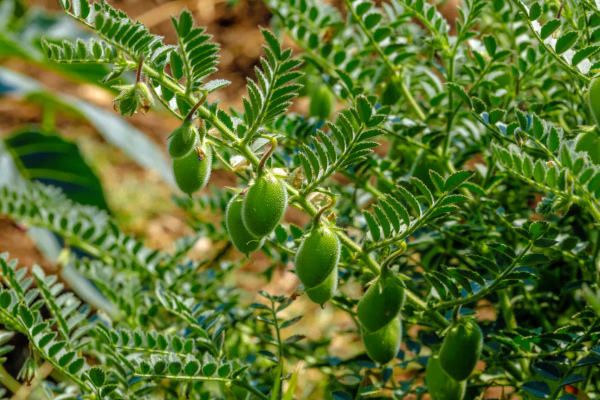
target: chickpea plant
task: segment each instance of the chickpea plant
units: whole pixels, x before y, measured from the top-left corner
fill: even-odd
[[[173,46],[104,1],[60,0],[65,13],[91,30],[97,38],[73,43],[48,37],[41,43],[48,58],[58,63],[104,63],[114,67],[107,81],[134,70],[136,82],[119,86],[114,108],[124,116],[162,106],[181,121],[181,126],[166,136],[176,184],[187,195],[175,199],[186,212],[209,203],[223,216],[223,223],[208,231],[200,228],[209,223],[195,220],[196,230],[229,240],[245,257],[262,250],[277,266],[292,267],[302,285],[293,293],[260,293],[265,301],[248,306],[239,302],[239,291],[224,284],[240,263],[222,261],[208,269],[184,256],[194,241],[182,239],[175,254],[154,250],[121,231],[117,222],[103,212],[71,202],[56,189],[34,182],[0,191],[0,212],[23,224],[47,228],[87,255],[79,258],[66,251],[63,260],[93,282],[114,308],[94,311],[37,266],[30,276],[5,254],[0,259],[2,344],[16,331],[30,339],[28,371],[33,377],[42,361],[50,364],[57,374],[42,383],[47,398],[128,399],[183,399],[401,398],[428,394],[434,400],[457,400],[509,395],[556,400],[596,399],[600,398],[600,286],[600,178],[599,93],[600,9],[593,1],[465,0],[452,24],[424,0],[346,0],[338,7],[315,0],[264,0],[273,15],[272,30],[262,29],[265,52],[248,83],[242,110],[225,110],[210,96],[230,83],[209,77],[217,71],[219,47],[186,9],[171,20],[178,39]],[[281,314],[300,296],[349,315],[355,324],[352,334],[363,339],[359,350],[334,358],[327,347],[331,338],[311,342],[300,333],[281,339],[303,315],[286,320]],[[227,170],[238,176],[238,190],[213,189],[211,201],[197,194],[210,181],[211,169]],[[295,368],[300,360],[306,368],[319,370],[324,383],[312,390]],[[283,216],[290,207],[303,211],[310,221],[304,228],[288,223]],[[298,95],[310,97],[309,118],[287,110]],[[300,51],[297,57],[279,43],[286,35]],[[360,287],[362,296],[348,296],[352,285]]]

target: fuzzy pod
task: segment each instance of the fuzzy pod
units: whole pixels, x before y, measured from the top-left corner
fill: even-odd
[[[364,345],[368,355],[372,360],[380,364],[385,364],[393,360],[396,356],[400,348],[402,337],[402,325],[400,317],[398,316],[387,325],[378,331],[372,332],[361,331],[361,334]]]
[[[332,298],[337,288],[338,275],[337,270],[337,265],[339,261],[341,246],[338,238],[335,233],[323,226],[320,226],[309,233],[303,240],[296,253],[295,260],[295,268],[297,276],[306,289],[307,294],[312,301],[321,305]]]
[[[377,331],[385,326],[393,320],[399,313],[405,301],[405,290],[395,276],[386,277],[382,276],[369,287],[359,302],[357,308],[357,316],[363,328],[367,331],[372,332]]]
[[[452,325],[447,332],[442,345],[439,355],[439,361],[442,368],[449,376],[458,381],[462,381],[468,378],[474,369],[477,362],[481,355],[483,346],[483,334],[477,323],[473,320],[461,320]]]
[[[173,170],[175,179],[178,186],[183,192],[191,196],[194,193],[204,188],[208,182],[211,173],[212,163],[212,148],[205,144],[195,149],[184,157],[173,160]]]
[[[296,273],[301,283],[307,288],[312,288],[317,286],[324,282],[338,264],[341,246],[338,238],[335,233],[323,226],[311,231],[303,240],[297,251],[295,258],[295,263]]]
[[[251,234],[257,237],[263,237],[268,235],[275,229],[282,219],[287,208],[288,200],[287,189],[282,181],[269,173],[265,173],[256,179],[255,183],[248,189],[244,197],[243,204],[242,219],[245,227]]]
[[[337,289],[338,283],[338,270],[337,265],[323,282],[319,285],[315,287],[311,288],[305,289],[306,294],[313,302],[322,306],[333,297]]]
[[[600,77],[595,77],[590,84],[588,92],[588,104],[596,125],[600,127]]]
[[[428,392],[432,400],[462,400],[466,391],[466,381],[457,381],[447,375],[441,367],[438,356],[431,356],[427,364],[426,371],[426,380]]]
[[[168,150],[170,156],[174,159],[183,157],[189,154],[193,150],[199,140],[198,133],[192,121],[185,119],[182,125],[174,130],[169,137]]]
[[[230,201],[226,210],[226,225],[230,238],[236,249],[247,256],[251,253],[261,248],[265,242],[265,238],[258,238],[252,235],[245,227],[242,221],[243,199],[244,197],[236,194]]]
[[[332,92],[325,84],[321,85],[312,93],[309,106],[309,115],[312,116],[317,117],[322,120],[326,120],[329,119],[333,111],[335,103],[335,98]]]

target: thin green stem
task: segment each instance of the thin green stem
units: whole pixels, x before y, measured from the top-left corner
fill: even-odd
[[[404,240],[426,224],[431,216],[437,209],[436,205],[441,203],[447,197],[447,193],[445,193],[421,216],[410,225],[405,231],[398,235],[372,244],[363,246],[363,252],[369,253],[392,245]]]
[[[193,121],[194,115],[197,110],[206,100],[208,94],[206,91],[202,91],[200,99],[197,102],[190,110],[185,118],[185,120],[189,121]]]
[[[134,373],[135,376],[154,379],[165,379],[177,381],[192,382],[210,382],[229,383],[244,389],[261,400],[270,400],[267,396],[251,385],[247,382],[233,379],[216,377],[196,376],[168,375],[144,374]]]
[[[257,172],[259,176],[261,175],[265,167],[266,163],[270,157],[274,152],[277,146],[277,139],[273,136],[268,137],[269,141],[270,139],[271,146],[263,156],[260,161],[257,167]]]
[[[531,248],[533,245],[530,241],[525,248],[497,278],[494,282],[477,293],[469,297],[442,302],[435,307],[436,310],[447,309],[459,305],[463,305],[471,303],[480,299],[493,292],[507,275],[511,273],[518,265],[521,260]]]
[[[461,305],[458,305],[454,307],[452,314],[452,322],[455,323],[457,322],[460,316],[460,313]]]
[[[407,248],[407,245],[405,241],[400,243],[400,248],[388,256],[383,262],[381,268],[382,272],[385,270],[389,269],[392,264],[393,261],[397,259],[400,255],[404,254]]]
[[[138,84],[141,82],[142,78],[142,69],[144,58],[145,57],[141,56],[140,55],[137,68],[136,79],[136,84]]]
[[[274,300],[271,297],[271,307],[273,318],[273,320],[276,332],[278,347],[278,358],[280,367],[279,368],[279,375],[276,379],[280,382],[276,385],[281,391],[281,378],[283,375],[284,364],[283,351],[283,342],[282,344],[280,329],[277,316],[277,313]],[[278,396],[281,394],[279,393],[276,395]]]
[[[372,31],[368,29],[361,18],[354,9],[350,0],[345,0],[346,6],[360,27],[363,33],[368,39],[371,44],[389,69],[392,75],[392,80],[400,86],[400,90],[406,98],[410,106],[417,115],[420,120],[425,120],[426,116],[404,83],[398,72],[399,72],[398,68],[392,63],[386,53],[384,52],[379,43],[374,37]]]
[[[334,207],[337,202],[337,196],[332,196],[329,201],[328,204],[319,209],[313,218],[313,229],[316,229],[318,226],[322,216],[326,211]]]
[[[514,310],[509,297],[506,289],[500,290],[497,293],[499,300],[499,306],[502,312],[507,328],[512,331],[516,330],[518,327],[514,312]],[[521,371],[528,371],[528,364],[527,360],[523,358],[518,361],[521,365]],[[523,350],[519,349],[518,348],[517,352],[522,354]]]
[[[0,363],[0,383],[13,393],[15,393],[20,389],[21,385],[21,384],[8,373],[4,367]]]
[[[529,27],[531,32],[537,40],[539,45],[556,61],[569,73],[573,76],[581,80],[586,84],[588,84],[591,82],[591,78],[581,73],[577,68],[572,66],[552,49],[548,44],[546,44],[539,34],[534,28],[527,14],[527,10],[523,7],[526,7],[518,0],[511,0],[521,11],[523,15],[523,19]]]

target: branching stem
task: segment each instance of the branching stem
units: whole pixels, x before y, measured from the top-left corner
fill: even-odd
[[[320,209],[318,211],[315,215],[313,219],[313,229],[316,229],[318,226],[321,218],[324,213],[328,210],[334,207],[337,202],[337,196],[331,196],[329,202],[324,206]]]
[[[265,169],[266,163],[270,157],[274,152],[276,150],[277,144],[277,139],[273,136],[266,137],[270,140],[271,146],[263,156],[260,161],[257,167],[257,172],[259,176],[262,174],[264,169]]]

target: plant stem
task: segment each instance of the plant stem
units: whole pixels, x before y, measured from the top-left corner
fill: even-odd
[[[315,215],[313,219],[313,229],[315,229],[319,224],[321,218],[324,213],[328,210],[334,207],[337,202],[337,196],[331,196],[329,201],[327,205],[324,206],[320,209],[318,211]]]
[[[277,140],[275,137],[271,136],[269,137],[268,137],[271,143],[271,146],[263,156],[260,161],[257,167],[257,172],[259,176],[261,175],[263,170],[264,170],[266,163],[275,150],[277,146]]]
[[[392,74],[392,80],[400,86],[400,90],[406,98],[410,106],[417,115],[420,120],[425,120],[426,116],[404,83],[398,72],[398,70],[389,59],[373,35],[372,31],[367,28],[359,15],[357,15],[350,0],[345,0],[346,5],[353,17],[357,22],[361,29],[384,62]]]
[[[143,65],[144,57],[140,55],[137,68],[136,79],[136,84],[141,83]]]
[[[518,327],[513,308],[509,297],[506,289],[500,290],[497,293],[499,300],[499,306],[502,311],[502,314],[506,324],[507,328],[512,331],[516,330]],[[518,361],[520,362],[522,371],[524,372],[528,370],[528,364],[527,359],[523,358]],[[520,353],[524,352],[518,348],[517,352]]]
[[[4,365],[0,364],[0,383],[13,393],[17,393],[19,389],[21,386],[21,384],[9,374],[3,366]]]
[[[258,398],[262,400],[270,400],[267,396],[251,385],[245,381],[223,378],[214,377],[198,376],[169,375],[165,375],[145,374],[134,373],[135,376],[147,378],[161,379],[165,379],[177,381],[196,382],[200,381],[205,382],[212,382],[231,383],[231,384],[242,388],[246,390]]]
[[[471,303],[480,299],[484,297],[493,291],[502,281],[502,280],[516,268],[518,264],[531,248],[533,245],[530,241],[526,247],[520,255],[512,261],[512,262],[497,278],[494,282],[477,293],[473,295],[463,299],[457,299],[441,303],[435,309],[445,309],[459,305],[463,305]]]
[[[194,115],[197,110],[206,100],[208,94],[206,91],[202,91],[202,94],[200,98],[197,102],[190,110],[185,118],[185,120],[190,121],[192,121]]]
[[[279,372],[279,376],[277,378],[280,384],[276,385],[279,389],[279,392],[281,391],[281,378],[283,375],[284,364],[283,353],[283,345],[281,339],[280,329],[277,317],[277,314],[274,300],[271,297],[271,307],[273,318],[275,328],[277,337],[278,347]],[[278,398],[280,393],[277,393]]]

